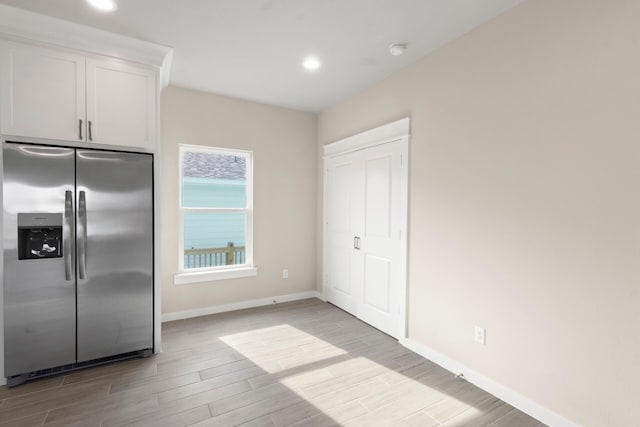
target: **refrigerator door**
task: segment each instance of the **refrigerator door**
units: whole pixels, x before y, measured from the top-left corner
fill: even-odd
[[[77,299],[77,357],[80,362],[153,347],[153,218],[152,155],[78,149],[76,154],[77,234],[77,264],[78,276]]]
[[[75,261],[73,200],[74,196],[74,149],[37,146],[25,144],[3,143],[4,184],[3,203],[4,276],[5,360],[5,376],[12,376],[76,362],[75,295]]]

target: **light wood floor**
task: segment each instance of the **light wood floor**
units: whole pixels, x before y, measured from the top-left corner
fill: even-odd
[[[163,353],[147,359],[138,359],[90,369],[26,384],[13,389],[0,387],[0,426],[124,426],[137,425],[160,426],[327,426],[446,426],[539,427],[541,423],[469,383],[457,379],[450,373],[399,345],[396,341],[329,304],[312,299],[303,301],[167,323],[163,325]]]

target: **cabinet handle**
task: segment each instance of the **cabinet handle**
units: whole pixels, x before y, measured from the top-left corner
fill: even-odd
[[[360,247],[360,237],[356,236],[354,236],[354,249],[358,250],[362,249]]]
[[[90,119],[88,122],[88,135],[89,141],[91,141],[93,140],[92,135],[92,122]]]
[[[79,119],[79,139],[82,140],[83,140],[82,129],[83,120],[81,119]]]

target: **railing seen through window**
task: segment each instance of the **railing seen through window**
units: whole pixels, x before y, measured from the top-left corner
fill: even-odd
[[[229,242],[226,247],[219,248],[187,249],[184,250],[184,262],[185,268],[205,268],[246,263],[245,246],[235,246],[233,242]]]

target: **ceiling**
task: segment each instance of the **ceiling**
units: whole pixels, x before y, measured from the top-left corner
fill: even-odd
[[[362,90],[522,1],[518,0],[180,0],[116,0],[119,9],[112,13],[95,12],[84,0],[0,0],[1,3],[174,48],[170,84],[225,95],[311,112],[319,112]],[[306,55],[315,55],[322,61],[322,68],[313,72],[302,69],[301,63]],[[407,43],[408,50],[401,56],[389,55],[389,44]]]

